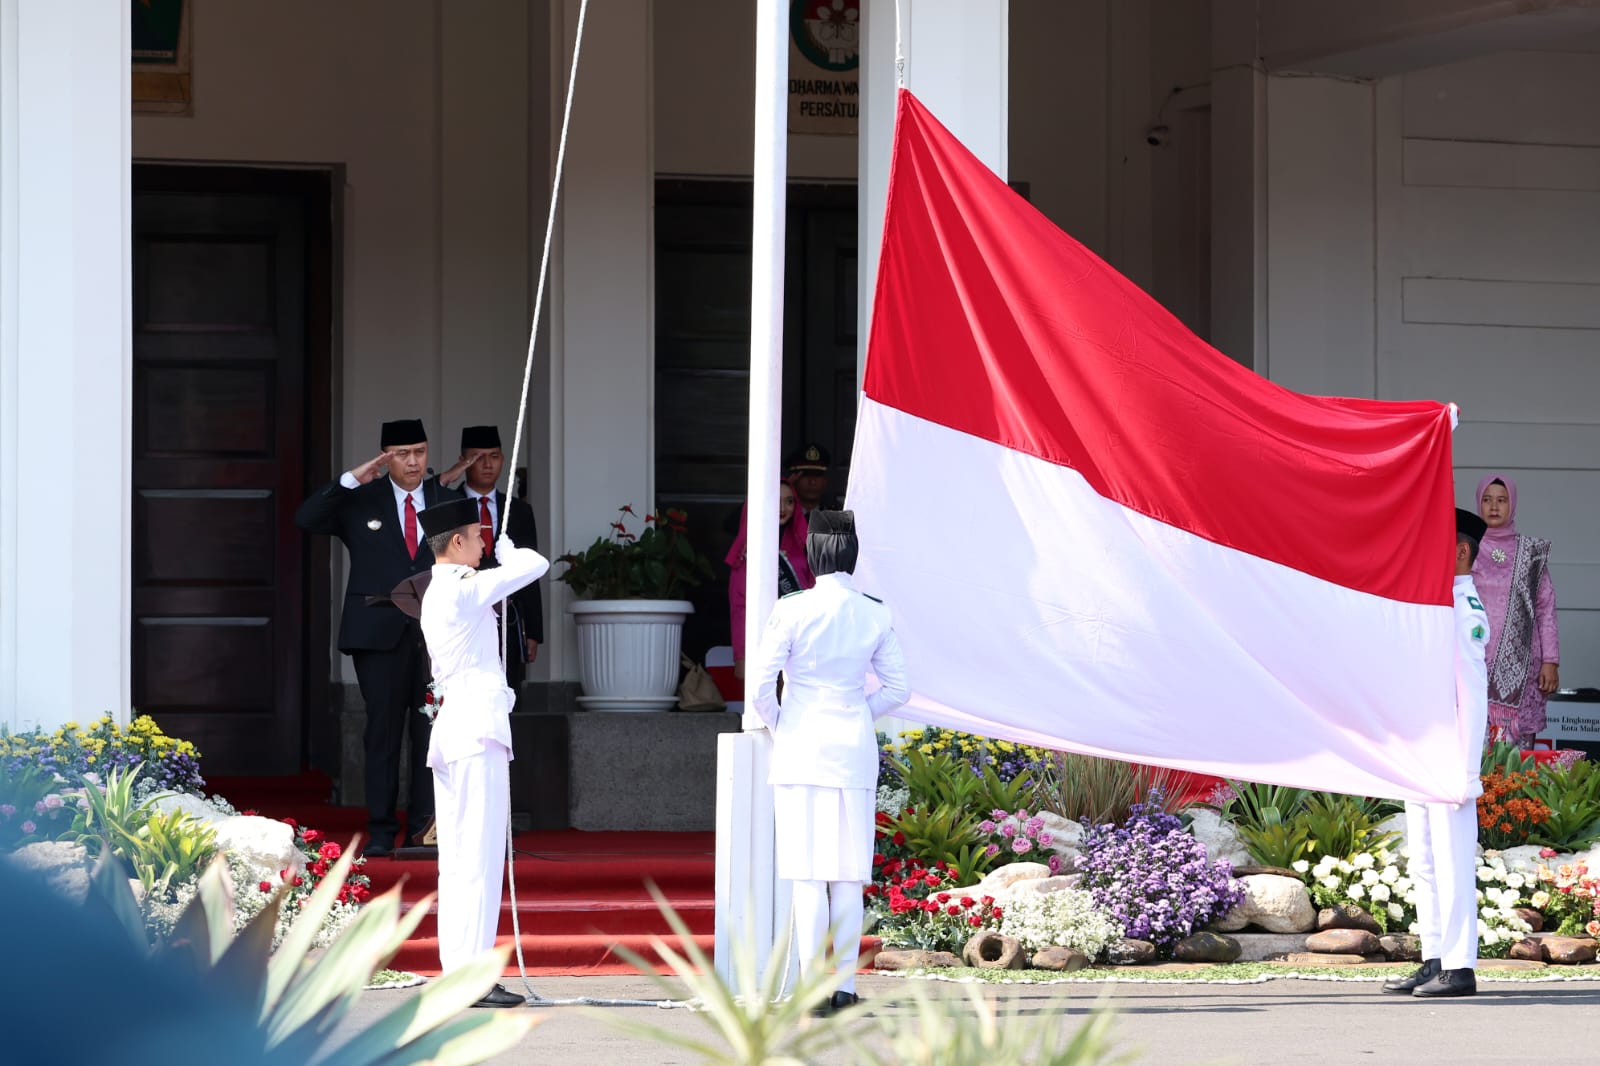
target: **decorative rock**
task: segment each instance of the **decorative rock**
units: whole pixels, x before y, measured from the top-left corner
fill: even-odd
[[[1376,936],[1381,936],[1383,931],[1373,916],[1362,907],[1348,903],[1326,908],[1319,912],[1317,919],[1317,930],[1342,929],[1352,929],[1365,930]]]
[[[1363,929],[1335,928],[1316,933],[1307,938],[1306,948],[1313,953],[1369,955],[1382,953],[1378,937],[1373,933]]]
[[[1079,888],[1083,876],[1079,874],[1066,874],[1038,879],[1031,879],[1020,882],[1011,889],[1011,895],[1028,893],[1049,894],[1067,889]]]
[[[1513,911],[1528,924],[1531,932],[1537,933],[1543,930],[1543,916],[1539,911],[1529,908],[1517,907]]]
[[[226,816],[201,798],[185,793],[174,793],[161,796],[155,800],[154,806],[159,813],[167,814],[177,811],[206,824],[211,824],[223,820]]]
[[[1174,947],[1174,958],[1179,961],[1201,963],[1224,963],[1236,961],[1241,955],[1241,945],[1234,938],[1211,932],[1200,932],[1179,941]]]
[[[991,931],[986,931],[973,936],[966,944],[962,953],[962,961],[968,966],[983,969],[1009,970],[1026,968],[1028,959],[1020,940]]]
[[[1306,932],[1315,928],[1317,916],[1306,887],[1298,878],[1269,874],[1246,875],[1240,879],[1245,891],[1245,899],[1215,926],[1226,933],[1241,930],[1253,924],[1269,932],[1280,933]]]
[[[1107,958],[1113,965],[1136,965],[1155,961],[1157,951],[1154,944],[1146,941],[1129,938],[1123,938],[1107,946]]]
[[[1073,972],[1089,966],[1090,960],[1085,954],[1073,949],[1057,946],[1051,946],[1043,949],[1033,955],[1031,963],[1033,969]]]
[[[1238,865],[1250,863],[1250,857],[1232,824],[1222,819],[1216,811],[1201,806],[1189,810],[1192,820],[1189,828],[1194,837],[1205,846],[1210,860],[1227,860],[1234,864],[1237,872]]]
[[[1509,951],[1509,958],[1524,961],[1543,961],[1543,948],[1540,940],[1526,938],[1513,943]]]
[[[80,904],[88,893],[90,881],[90,864],[85,847],[79,843],[56,842],[37,842],[20,848],[4,857],[16,868],[27,872],[42,880],[51,892]]]
[[[1241,933],[1232,934],[1231,938],[1240,945],[1241,952],[1237,961],[1246,962],[1257,962],[1288,953],[1304,951],[1307,934],[1297,933],[1293,934]]]
[[[978,898],[987,895],[1002,901],[1013,892],[1019,884],[1026,881],[1043,879],[1051,876],[1047,864],[1032,862],[1016,862],[1001,866],[993,870],[976,885],[960,889],[961,893]]]
[[[1545,961],[1558,965],[1576,965],[1594,961],[1597,954],[1597,946],[1595,940],[1585,937],[1547,936],[1540,938]]]
[[[886,949],[878,952],[873,962],[874,968],[880,970],[907,970],[929,968],[947,968],[960,967],[963,961],[952,953],[939,951]]]
[[[247,861],[262,880],[275,880],[280,870],[303,871],[304,856],[296,845],[294,830],[285,823],[260,816],[234,816],[212,823],[219,849]]]
[[[1290,953],[1289,953],[1283,957],[1281,961],[1290,965],[1303,966],[1350,966],[1363,965],[1368,961],[1364,955],[1356,954]]]
[[[1241,878],[1247,876],[1268,875],[1292,878],[1296,880],[1302,880],[1299,874],[1291,869],[1273,866],[1244,864],[1245,865],[1235,865],[1233,873],[1236,878]]]
[[[1039,811],[1036,816],[1042,821],[1044,830],[1050,833],[1053,839],[1049,850],[1060,856],[1064,866],[1069,863],[1074,863],[1079,854],[1084,828],[1082,824],[1074,820],[1067,819],[1053,812]]]
[[[1388,961],[1422,961],[1420,938],[1411,934],[1389,934],[1379,938],[1380,945]]]

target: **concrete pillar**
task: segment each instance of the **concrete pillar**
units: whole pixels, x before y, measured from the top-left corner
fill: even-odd
[[[1245,365],[1260,369],[1257,359],[1265,356],[1266,340],[1266,78],[1258,69],[1258,20],[1255,0],[1212,0],[1212,158],[1211,341],[1216,348]]]
[[[652,90],[652,16],[647,3],[593,3],[588,10],[561,193],[559,252],[551,295],[551,392],[549,438],[552,501],[549,546],[554,553],[583,549],[607,530],[619,507],[630,503],[641,516],[654,506],[654,375]],[[553,6],[557,60],[551,64],[551,139],[557,139],[580,2],[564,0]],[[571,598],[564,583],[550,583],[549,667],[561,677],[579,676],[573,628],[565,609]]]
[[[0,0],[0,722],[20,729],[91,719],[108,712],[125,723],[130,709],[131,541],[131,179],[130,14],[126,0]]]
[[[1008,173],[1009,0],[994,0],[979,4],[956,0],[898,0],[905,84],[955,136],[1003,180]],[[864,367],[893,141],[896,93],[896,0],[863,0],[862,106],[859,130],[858,211],[859,222],[858,343],[860,369]]]

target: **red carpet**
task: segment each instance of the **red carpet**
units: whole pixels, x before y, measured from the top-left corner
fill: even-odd
[[[530,975],[623,975],[637,972],[613,951],[618,943],[654,961],[648,942],[653,934],[675,943],[671,930],[644,886],[653,881],[668,898],[708,954],[712,951],[714,912],[714,833],[528,832],[515,837],[517,906],[525,962]],[[324,775],[308,773],[292,777],[214,778],[207,787],[237,807],[275,818],[292,818],[343,843],[365,828],[365,809],[331,805],[332,784]],[[363,867],[376,894],[403,882],[402,899],[419,900],[436,888],[436,867],[432,860],[374,858]],[[435,916],[431,912],[390,965],[426,975],[439,972]],[[512,915],[509,893],[503,892],[499,944],[512,944]],[[517,973],[514,953],[507,975]]]

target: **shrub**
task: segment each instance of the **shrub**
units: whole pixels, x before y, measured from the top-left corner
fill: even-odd
[[[1065,818],[1094,825],[1127,821],[1136,806],[1148,808],[1153,805],[1169,811],[1176,802],[1179,793],[1172,786],[1180,773],[1163,768],[1142,766],[1119,761],[1072,753],[1054,752],[1043,773],[1039,803]]]
[[[1124,934],[1123,929],[1097,906],[1091,893],[1069,888],[1047,893],[1027,892],[1019,893],[1009,899],[1000,927],[1002,933],[1017,938],[1032,952],[1052,945],[1074,949],[1093,959]]]
[[[557,578],[570,586],[577,596],[598,599],[679,599],[712,576],[710,560],[695,549],[687,534],[686,514],[675,508],[644,516],[642,533],[631,534],[621,516],[635,517],[631,505],[619,508],[619,518],[610,524],[610,535],[598,538],[582,553],[568,553],[557,558],[567,566]]]
[[[1505,768],[1497,767],[1482,778],[1484,791],[1477,799],[1480,844],[1486,849],[1503,849],[1528,843],[1533,832],[1550,819],[1551,811],[1537,796],[1535,791],[1540,782],[1540,773],[1536,770],[1506,772]]]
[[[1314,866],[1302,861],[1294,867],[1306,881],[1313,901],[1319,908],[1350,904],[1366,909],[1385,933],[1395,930],[1411,930],[1416,920],[1417,891],[1412,879],[1401,869],[1399,856],[1382,846],[1375,849],[1340,857],[1325,853]]]

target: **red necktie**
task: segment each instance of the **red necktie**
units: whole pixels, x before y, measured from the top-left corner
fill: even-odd
[[[480,510],[480,535],[484,545],[486,556],[493,558],[494,550],[493,523],[486,496],[479,496]]]
[[[406,544],[409,555],[414,559],[419,547],[416,512],[412,496],[408,493],[405,498],[405,510],[404,515]]]

